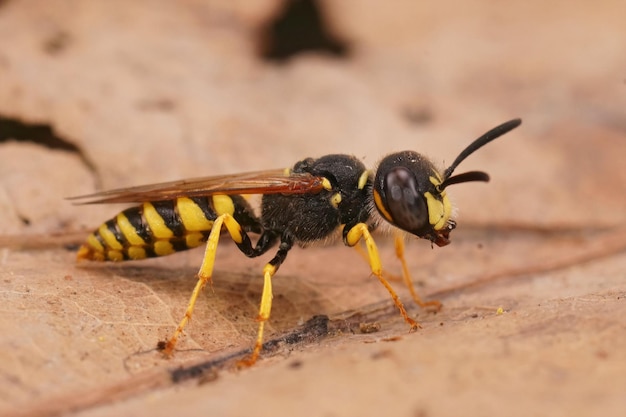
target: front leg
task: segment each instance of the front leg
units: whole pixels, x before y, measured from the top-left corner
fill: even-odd
[[[406,322],[411,326],[410,331],[414,331],[421,327],[416,321],[409,317],[401,301],[387,280],[384,278],[380,258],[377,247],[366,223],[359,223],[349,228],[344,228],[343,237],[345,244],[349,246],[356,246],[362,238],[367,248],[368,259],[372,273],[377,277],[383,286],[387,289],[400,313]]]

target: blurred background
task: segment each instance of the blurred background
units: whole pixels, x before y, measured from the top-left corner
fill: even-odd
[[[624,333],[626,182],[626,4],[623,0],[585,1],[399,1],[261,0],[255,1],[167,0],[0,0],[0,269],[2,316],[0,327],[0,405],[1,415],[46,415],[65,406],[84,410],[83,415],[171,415],[180,411],[254,415],[300,414],[304,406],[325,415],[458,415],[461,408],[469,415],[621,415],[624,409]],[[411,337],[394,310],[382,327],[384,335],[343,334],[299,355],[298,364],[272,357],[251,372],[227,374],[215,383],[187,390],[155,391],[120,408],[96,409],[93,404],[111,404],[114,392],[133,397],[139,374],[149,381],[184,360],[249,345],[254,337],[262,260],[247,262],[229,242],[220,251],[214,290],[203,294],[181,348],[191,348],[169,363],[149,349],[169,334],[185,307],[203,251],[138,264],[75,268],[72,247],[120,208],[108,206],[75,207],[63,198],[107,189],[194,177],[291,166],[302,158],[341,152],[355,155],[372,168],[385,153],[410,149],[426,154],[443,168],[471,141],[494,126],[520,116],[524,124],[468,158],[457,171],[484,170],[492,176],[491,183],[457,185],[448,192],[458,207],[459,227],[450,247],[430,252],[424,241],[407,249],[410,269],[426,294],[441,297],[446,306],[437,316],[413,309],[425,328]],[[288,330],[316,314],[336,314],[376,303],[392,305],[385,292],[348,248],[294,250],[276,278],[274,311],[269,329]],[[380,242],[386,266],[394,259],[393,246]],[[496,306],[504,306],[504,315],[496,316]]]
[[[473,201],[474,185],[453,190],[476,221],[504,221],[614,224],[623,220],[625,203],[612,192],[598,192],[601,183],[624,184],[626,173],[618,156],[626,151],[624,111],[626,104],[624,2],[607,0],[602,3],[551,1],[500,2],[481,0],[438,3],[402,1],[389,5],[373,1],[268,1],[247,2],[199,1],[29,1],[7,0],[0,2],[0,201],[3,211],[0,230],[10,233],[57,231],[90,226],[100,210],[79,213],[58,198],[102,189],[199,176],[289,166],[301,158],[339,152],[355,154],[371,167],[387,152],[410,149],[425,153],[445,166],[467,143],[490,128],[515,116],[525,119],[522,128],[469,158],[461,169],[483,169],[496,174],[488,192]]]

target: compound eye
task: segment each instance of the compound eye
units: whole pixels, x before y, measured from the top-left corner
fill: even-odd
[[[385,203],[395,225],[400,228],[416,234],[426,226],[428,225],[428,210],[423,195],[419,192],[417,180],[411,171],[403,167],[396,167],[387,173],[384,179],[384,187]]]

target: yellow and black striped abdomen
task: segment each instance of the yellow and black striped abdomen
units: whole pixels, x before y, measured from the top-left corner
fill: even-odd
[[[248,212],[249,208],[242,197],[238,196],[215,195],[210,197],[180,198],[173,200],[154,202],[146,202],[138,206],[124,210],[112,219],[104,223],[88,237],[86,243],[78,250],[77,258],[98,261],[112,261],[135,260],[167,255],[202,245],[206,241],[217,216],[226,213],[233,215],[237,210]],[[236,208],[236,204],[244,205]]]

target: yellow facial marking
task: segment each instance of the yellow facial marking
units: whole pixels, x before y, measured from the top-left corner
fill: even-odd
[[[284,175],[286,176],[290,176],[291,174],[291,168],[285,168],[283,172]]]
[[[147,223],[151,230],[154,237],[158,239],[168,239],[174,236],[172,231],[168,228],[163,219],[156,210],[154,206],[150,203],[147,202],[143,204],[143,215]]]
[[[322,181],[322,185],[325,190],[331,190],[332,188],[332,186],[330,182],[327,178],[323,178]]]
[[[429,191],[424,194],[427,203],[429,216],[429,222],[434,230],[441,230],[447,223],[451,214],[451,205],[444,191],[441,195],[441,200],[434,197]]]
[[[102,224],[98,230],[98,232],[105,242],[109,248],[116,250],[121,250],[123,247],[117,240],[112,232],[107,228],[106,224]]]
[[[443,182],[439,173],[435,172],[434,171],[435,176],[429,176],[429,179],[432,184],[436,187],[440,186],[442,182]]]
[[[393,220],[390,214],[391,213],[388,213],[383,204],[379,193],[375,190],[373,192],[374,201],[376,206],[379,211],[389,222],[393,222]]]
[[[157,256],[163,256],[171,254],[175,252],[172,245],[169,241],[163,240],[159,241],[154,242],[154,251]]]
[[[189,198],[178,198],[176,201],[177,210],[186,231],[192,232],[203,231],[207,231],[211,229],[213,222],[207,219],[202,209]]]
[[[217,215],[228,214],[233,215],[235,209],[234,204],[232,200],[229,196],[225,195],[214,195],[212,197],[213,207]]]
[[[342,200],[341,194],[339,193],[335,193],[331,198],[331,203],[334,207],[338,207]]]
[[[130,244],[136,246],[140,246],[145,245],[145,241],[138,235],[135,229],[124,214],[125,213],[119,213],[116,218],[116,222],[118,226],[122,233]]]
[[[358,183],[358,189],[361,190],[364,188],[369,178],[370,171],[365,169],[359,178]]]
[[[142,247],[136,246],[132,246],[128,248],[127,253],[129,257],[130,258],[134,260],[146,259],[147,255],[145,249]]]

